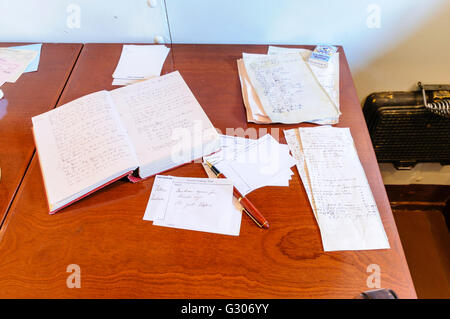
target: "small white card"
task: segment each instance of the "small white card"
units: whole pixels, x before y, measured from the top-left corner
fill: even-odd
[[[232,201],[233,191],[233,186],[230,180],[224,179],[194,178],[186,178],[169,176],[157,175],[155,179],[143,220],[153,221],[153,225],[216,233],[221,234],[239,236],[240,228],[242,214],[234,209]]]
[[[160,76],[161,71],[170,49],[162,45],[123,45],[122,52],[118,63],[112,78],[126,80],[142,80],[157,76]]]

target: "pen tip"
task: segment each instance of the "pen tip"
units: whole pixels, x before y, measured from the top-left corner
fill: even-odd
[[[269,224],[270,223],[266,222],[263,224],[263,228],[268,229],[269,228]]]

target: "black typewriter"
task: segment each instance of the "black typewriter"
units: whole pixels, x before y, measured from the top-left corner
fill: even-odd
[[[407,92],[384,92],[374,93],[368,96],[365,102],[363,111],[378,162],[383,163],[393,163],[397,169],[409,169],[419,162],[438,162],[444,165],[450,164],[450,85],[423,85],[419,82],[417,91]]]

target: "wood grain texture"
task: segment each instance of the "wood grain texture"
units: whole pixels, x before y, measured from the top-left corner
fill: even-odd
[[[289,187],[266,187],[253,192],[248,196],[270,222],[270,230],[261,230],[247,216],[243,216],[240,236],[236,237],[153,226],[142,219],[154,178],[135,184],[119,181],[52,216],[48,215],[42,179],[37,159],[34,159],[15,200],[0,235],[0,297],[101,298],[350,298],[367,289],[368,264],[378,264],[381,269],[381,286],[395,290],[401,298],[415,298],[416,296],[397,231],[345,56],[341,52],[341,108],[343,112],[339,126],[350,127],[364,168],[378,206],[391,246],[389,250],[343,252],[324,252],[318,227],[296,169]],[[162,73],[179,70],[214,125],[225,133],[225,128],[263,128],[270,131],[277,139],[275,128],[290,128],[296,125],[255,125],[247,123],[241,95],[236,63],[242,52],[265,53],[268,47],[264,45],[173,45]],[[62,104],[96,90],[111,89],[112,74],[121,53],[121,44],[86,44],[61,99]],[[201,164],[192,163],[172,170],[167,175],[206,177]],[[81,268],[81,289],[69,289],[66,285],[68,264],[78,264]]]
[[[54,108],[74,65],[82,46],[81,44],[43,44],[38,71],[22,74],[15,83],[6,83],[0,88],[4,93],[4,98],[0,100],[0,166],[2,173],[0,184],[0,224],[4,218],[33,154],[35,148],[31,128],[31,117]],[[22,44],[20,43],[0,43],[0,47],[8,47]]]

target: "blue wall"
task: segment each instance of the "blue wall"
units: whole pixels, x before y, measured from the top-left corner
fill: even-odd
[[[344,45],[348,56],[351,60],[353,69],[363,66],[367,60],[381,53],[412,33],[445,4],[444,0],[370,0],[342,0],[338,1],[326,0],[290,0],[286,1],[252,0],[207,1],[203,0],[166,0],[173,42],[183,43],[256,43],[303,44],[332,43]],[[379,14],[378,25],[376,20],[377,10]]]
[[[450,1],[444,0],[238,0],[150,0],[157,5],[152,9],[145,0],[0,0],[0,42],[154,42],[155,37],[160,36],[167,44],[171,38],[174,43],[215,43],[302,44],[330,43],[343,45],[354,77],[360,99],[372,92],[382,90],[410,90],[417,81],[441,83],[450,83],[450,74],[448,59],[450,48],[448,33],[450,29]]]
[[[157,5],[153,8],[148,5],[146,0],[132,0],[126,1],[114,0],[0,0],[0,42],[7,42],[112,42],[153,42],[155,36],[161,36],[169,43],[167,24],[163,0],[155,1]]]

